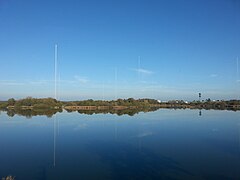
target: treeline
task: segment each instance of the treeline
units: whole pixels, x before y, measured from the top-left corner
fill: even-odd
[[[224,110],[225,109],[240,110],[240,100],[234,100],[222,101],[224,100],[211,101],[209,98],[208,100],[200,102],[198,101],[194,101],[189,104],[191,105],[199,108],[210,109],[220,109]]]
[[[63,106],[106,106],[111,107],[115,106],[136,107],[142,108],[140,107],[150,107],[151,105],[155,105],[159,104],[157,100],[153,99],[146,99],[148,98],[142,99],[136,99],[130,98],[126,99],[110,100],[112,101],[102,100],[91,100],[93,99],[78,101],[57,101],[56,99],[50,98],[37,98],[27,97],[27,98],[16,100],[13,98],[8,99],[8,101],[0,101],[0,109],[62,109]]]
[[[47,108],[60,108],[63,106],[114,106],[124,106],[131,107],[129,106],[143,107],[147,107],[151,105],[154,105],[159,104],[157,100],[153,99],[137,99],[137,100],[133,98],[123,99],[113,100],[109,101],[103,100],[91,100],[93,99],[78,101],[57,101],[56,99],[50,98],[37,98],[27,97],[27,98],[16,100],[12,98],[7,101],[1,101],[0,103],[0,107],[1,109],[8,108],[36,108],[42,109]]]
[[[2,102],[0,104],[0,108],[2,109],[6,108],[21,109],[25,108],[28,109],[58,109],[62,107],[62,103],[61,102],[56,100],[57,99],[49,98],[36,98],[28,97],[23,99],[17,100],[16,100],[13,98],[9,99],[8,101]]]
[[[240,100],[226,100],[228,101],[222,100],[215,100],[208,99],[201,101],[197,101],[187,102],[180,100],[174,100],[166,102],[164,102],[160,103],[160,107],[165,108],[183,108],[200,109],[215,109],[226,110],[224,109],[231,110],[240,110]]]
[[[207,109],[227,109],[240,110],[240,100],[226,100],[228,101],[220,100],[212,101],[211,99],[207,99],[202,101],[196,101],[188,102],[181,100],[173,100],[166,102],[159,102],[158,100],[145,98],[143,99],[137,99],[131,98],[125,99],[109,100],[111,101],[103,100],[91,100],[93,99],[78,101],[58,101],[52,98],[37,98],[27,97],[27,98],[16,100],[12,98],[7,101],[0,101],[0,110],[15,109],[33,109],[37,110],[42,109],[61,109],[65,107],[78,106],[86,106],[105,107],[105,106],[110,108],[119,106],[120,107],[127,107],[122,109],[128,109],[132,107],[141,109],[142,108],[150,107],[171,108],[184,108]],[[98,109],[100,108],[95,108]]]
[[[0,111],[2,109],[6,109],[8,107],[8,103],[5,101],[0,101]]]
[[[92,99],[80,101],[75,101],[63,102],[63,105],[66,106],[125,106],[129,107],[130,106],[145,107],[156,104],[159,104],[157,100],[153,99],[136,99],[138,100],[131,98],[127,98],[129,99],[120,99],[108,101],[104,100],[92,100]]]

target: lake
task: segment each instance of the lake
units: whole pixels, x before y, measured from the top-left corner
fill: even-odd
[[[141,112],[133,116],[125,115],[120,116],[113,114],[96,114],[90,115],[73,112],[69,113],[65,111],[56,114],[51,117],[43,116],[34,116],[30,118],[19,115],[8,116],[6,112],[1,112],[0,117],[0,179],[9,175],[14,175],[16,180],[37,179],[35,180],[54,179],[101,179],[105,180],[110,179],[184,179],[240,179],[240,112],[212,110],[186,110],[160,109],[156,111],[145,113]]]

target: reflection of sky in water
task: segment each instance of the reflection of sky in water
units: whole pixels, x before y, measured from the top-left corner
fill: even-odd
[[[56,142],[56,165],[53,169],[53,129],[54,118],[49,118],[42,116],[36,116],[31,119],[27,119],[21,116],[8,117],[5,113],[1,112],[0,119],[0,142],[1,146],[0,157],[0,178],[9,174],[15,175],[20,179],[28,177],[27,179],[68,179],[76,177],[84,179],[124,179],[129,178],[133,179],[148,178],[157,179],[161,178],[184,179],[205,179],[240,178],[239,168],[240,166],[240,112],[220,111],[202,111],[202,116],[199,116],[199,111],[195,110],[172,110],[160,109],[159,111],[146,113],[140,113],[132,117],[126,115],[120,116],[107,114],[87,115],[80,114],[76,112],[70,113],[62,113],[57,115],[56,129],[57,133]]]

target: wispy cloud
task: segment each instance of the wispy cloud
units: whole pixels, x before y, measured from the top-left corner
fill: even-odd
[[[10,86],[15,86],[24,85],[24,83],[10,82],[2,82],[0,83],[1,85]]]
[[[26,79],[28,80],[23,80],[19,81],[15,80],[0,80],[0,85],[3,86],[43,86],[50,85],[54,83],[54,80],[34,80]],[[87,79],[89,78],[78,76],[77,75],[72,78],[74,79],[68,80],[60,80],[56,82],[59,84],[85,84],[90,81]]]
[[[52,81],[46,80],[39,80],[35,81],[29,81],[28,83],[31,85],[45,85],[51,82]]]
[[[0,80],[0,85],[9,86],[17,86],[28,85],[35,86],[46,85],[54,81],[48,80],[24,80],[20,81],[12,80]]]
[[[16,86],[23,85],[26,83],[20,82],[19,82],[12,80],[1,80],[0,83],[0,85],[9,86]]]
[[[135,71],[142,74],[149,75],[154,73],[154,72],[146,69],[140,68],[136,69],[132,69]]]
[[[88,78],[79,76],[77,75],[75,75],[74,78],[76,81],[82,84],[86,84],[85,83],[89,82]]]
[[[219,76],[216,74],[211,74],[210,76],[211,78],[215,78]]]

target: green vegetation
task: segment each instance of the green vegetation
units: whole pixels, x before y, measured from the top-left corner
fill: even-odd
[[[62,104],[61,102],[56,100],[57,99],[49,98],[42,98],[36,99],[38,98],[26,97],[28,98],[17,100],[16,100],[12,98],[7,101],[0,101],[0,110],[2,110],[7,111],[7,115],[11,117],[12,117],[16,114],[26,116],[24,117],[31,118],[32,116],[41,115],[45,115],[48,117],[52,117],[55,113],[60,112],[62,112]]]
[[[157,100],[151,99],[140,99],[136,100],[132,98],[127,98],[129,99],[119,99],[115,101],[113,100],[109,101],[99,100],[95,100],[95,101],[91,99],[88,100],[78,101],[63,102],[63,105],[66,106],[124,106],[128,107],[132,106],[141,107],[147,107],[155,104],[159,104]]]
[[[196,107],[200,109],[218,109],[225,110],[223,109],[234,110],[240,110],[240,100],[230,100],[226,101],[222,100],[212,101],[209,99],[204,100],[206,101],[198,102],[192,102],[190,103],[191,105]]]
[[[8,105],[8,103],[4,101],[0,101],[0,110],[2,110],[7,109]]]
[[[44,98],[36,99],[38,98],[26,97],[28,98],[17,100],[16,100],[12,98],[5,102],[0,103],[0,108],[3,109],[7,108],[10,109],[58,109],[62,108],[62,104],[61,102],[56,100],[57,99],[49,98]]]
[[[140,112],[147,112],[156,110],[160,108],[172,108],[176,109],[178,108],[201,109],[212,109],[227,110],[231,110],[235,111],[240,110],[240,100],[230,100],[226,101],[220,100],[213,101],[209,98],[205,100],[199,101],[201,100],[196,101],[188,102],[181,100],[173,100],[166,102],[159,102],[154,99],[132,99],[134,98],[111,100],[112,101],[98,100],[92,100],[92,99],[80,101],[74,101],[62,102],[52,98],[44,98],[36,99],[38,98],[26,97],[28,98],[17,100],[12,98],[7,101],[0,101],[0,110],[7,111],[7,114],[12,117],[16,114],[25,116],[28,118],[38,115],[45,115],[48,117],[52,117],[55,113],[60,112],[64,109],[69,112],[76,111],[83,114],[90,114],[107,113],[120,115],[127,114],[131,116]]]
[[[185,102],[181,100],[167,101],[169,102],[160,103],[159,107],[160,106],[162,108],[182,108],[199,109],[210,109],[227,110],[231,110],[235,111],[240,110],[240,100],[230,100],[226,101],[222,100],[216,100],[212,101],[212,100],[208,98],[208,99],[201,101],[199,101]]]

